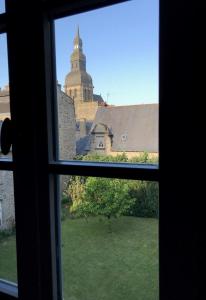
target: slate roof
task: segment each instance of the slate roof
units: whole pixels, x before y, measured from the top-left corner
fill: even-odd
[[[100,103],[98,104],[103,103],[104,103],[104,101],[101,95],[93,94],[93,99],[94,101]]]
[[[89,144],[90,146],[90,136],[88,135],[86,136],[81,138],[76,141],[76,154],[79,155],[81,154],[82,155],[88,154],[87,153],[90,149]]]
[[[100,123],[107,125],[107,126],[113,135],[112,140],[112,151],[139,151],[154,152],[158,152],[158,104],[140,104],[142,105],[119,106],[115,106],[99,107],[96,114],[91,130],[91,134],[95,126],[95,125]]]

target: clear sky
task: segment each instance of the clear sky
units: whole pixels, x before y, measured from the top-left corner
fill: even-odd
[[[55,21],[56,51],[57,73],[57,78],[63,89],[65,76],[70,70],[70,56],[73,50],[73,41],[78,25],[80,29],[80,35],[83,41],[83,51],[87,59],[87,72],[93,77],[94,93],[99,94],[110,104],[120,105],[158,102],[158,32],[159,28],[158,13],[158,0],[133,0],[131,1],[61,19]],[[6,84],[8,80],[5,68],[6,54],[6,49],[3,37],[0,37],[0,87]]]
[[[0,13],[6,12],[5,11],[5,0],[0,0]]]

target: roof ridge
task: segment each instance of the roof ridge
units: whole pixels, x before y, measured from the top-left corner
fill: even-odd
[[[144,106],[155,105],[159,105],[159,103],[147,103],[143,104],[138,104],[124,105],[109,105],[105,107],[107,108],[111,108],[109,109],[114,108],[120,108],[125,107],[140,106]]]

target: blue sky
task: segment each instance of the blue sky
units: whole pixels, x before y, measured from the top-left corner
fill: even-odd
[[[5,11],[5,0],[0,0],[0,13],[6,12]]]
[[[80,28],[80,35],[83,41],[83,51],[87,59],[87,72],[93,77],[94,92],[103,96],[104,100],[108,100],[109,104],[121,105],[158,102],[158,0],[133,0],[131,1],[61,19],[55,21],[56,51],[57,73],[57,78],[59,82],[63,87],[66,74],[70,71],[70,58],[73,48],[73,40],[76,32],[78,24]],[[0,40],[0,87],[6,84],[7,77],[5,68],[6,52],[5,41],[1,35]]]

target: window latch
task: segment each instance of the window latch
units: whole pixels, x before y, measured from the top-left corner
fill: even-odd
[[[0,146],[1,152],[5,155],[7,155],[10,151],[10,150],[12,143],[12,122],[9,118],[5,118],[3,122],[1,127],[0,140]]]

